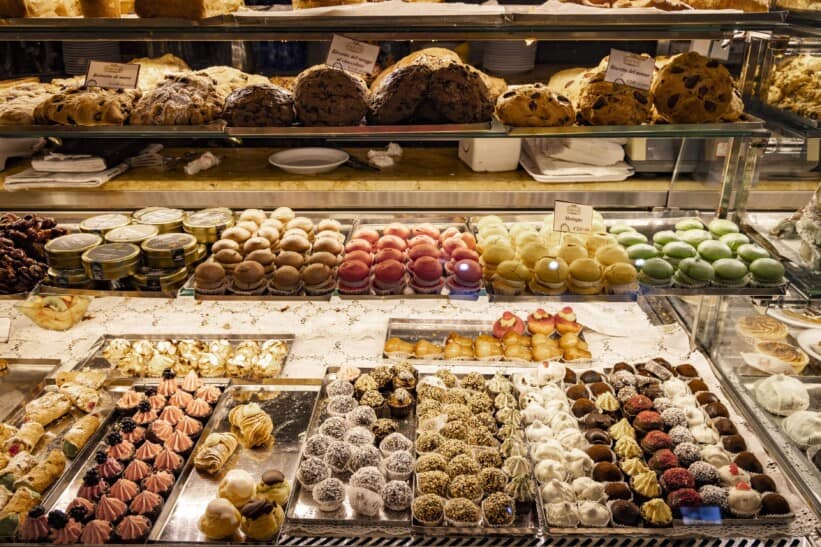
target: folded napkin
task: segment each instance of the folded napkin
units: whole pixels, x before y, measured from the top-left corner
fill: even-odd
[[[128,170],[128,166],[125,162],[106,170],[92,173],[59,173],[38,171],[32,168],[27,169],[17,174],[5,178],[4,188],[8,191],[15,191],[40,188],[91,188],[98,187]]]
[[[618,161],[610,165],[593,165],[556,159],[541,149],[543,144],[548,150],[556,145],[539,142],[543,139],[526,139],[524,143],[524,154],[521,155],[520,162],[523,167],[534,180],[547,183],[574,182],[613,182],[625,180],[634,173],[634,169],[623,161]],[[556,148],[558,155],[570,157],[577,152],[564,149]]]

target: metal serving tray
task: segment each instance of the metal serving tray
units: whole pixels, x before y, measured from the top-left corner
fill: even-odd
[[[219,474],[212,476],[196,471],[192,457],[184,468],[177,482],[178,486],[169,498],[150,536],[149,541],[178,544],[183,543],[217,543],[206,538],[198,528],[198,521],[210,501],[216,497],[220,481],[229,469],[243,469],[258,478],[266,470],[274,468],[281,470],[293,486],[296,482],[294,478],[303,442],[304,433],[307,429],[319,390],[319,385],[304,385],[287,384],[278,386],[262,385],[233,386],[229,388],[216,408],[210,428],[203,431],[203,436],[213,433],[231,431],[228,415],[231,409],[241,404],[257,402],[273,419],[275,443],[271,447],[251,449],[240,446]],[[247,541],[240,531],[231,543]]]
[[[492,334],[493,321],[473,320],[418,320],[394,318],[389,318],[385,341],[395,337],[408,341],[414,342],[424,339],[441,345],[445,344],[446,339],[450,333],[454,333],[473,338],[481,334]],[[505,365],[512,367],[522,368],[533,367],[537,365],[538,361],[525,362],[500,359],[474,360],[418,359],[414,357],[406,358],[391,357],[383,352],[383,357],[390,360],[409,360],[415,367],[419,363],[457,365],[461,366],[468,365],[481,367]],[[591,361],[586,359],[568,362],[560,360],[570,365],[583,366]],[[579,334],[580,339],[585,340],[584,331]]]
[[[437,537],[455,535],[480,536],[535,536],[541,533],[545,525],[541,496],[537,487],[537,495],[533,502],[529,504],[516,503],[516,519],[510,526],[498,527],[489,526],[465,527],[456,527],[443,524],[439,526],[423,526],[414,519],[412,528],[413,532],[422,535]],[[452,366],[453,367],[419,366],[420,378],[434,374],[441,368],[448,368],[456,377],[461,378],[472,372],[478,372],[489,379],[494,375],[486,369],[477,370],[472,367]],[[529,369],[518,367],[504,371],[507,376],[516,372],[527,374],[531,372]],[[530,477],[537,484],[531,468]]]
[[[61,365],[61,361],[54,359],[36,359],[4,358],[0,357],[0,361],[6,362],[7,367],[5,371],[0,372],[0,420],[7,421],[9,417],[20,404],[29,401],[42,391],[48,377],[52,375]]]
[[[456,227],[462,232],[470,231],[466,218],[458,215],[430,214],[399,214],[387,217],[382,214],[365,214],[359,216],[346,239],[346,244],[350,241],[354,233],[361,228],[367,228],[377,230],[380,234],[388,224],[397,222],[406,224],[411,227],[422,223],[431,224],[441,230],[451,227]],[[448,298],[462,300],[474,300],[484,292],[481,288],[476,296],[449,295],[446,286],[438,294],[419,294],[412,292],[408,285],[406,294],[388,295],[377,295],[373,294],[359,295],[350,295],[338,293],[339,298],[346,300],[379,300],[402,299],[441,299]]]
[[[270,340],[280,340],[286,344],[288,349],[283,362],[283,369],[290,355],[295,338],[294,334],[275,334],[228,334],[224,335],[216,334],[171,334],[167,335],[155,334],[140,334],[104,335],[93,344],[87,356],[76,364],[72,370],[77,371],[86,369],[97,370],[109,370],[109,383],[130,385],[138,377],[126,376],[119,371],[116,366],[103,356],[103,351],[111,340],[118,339],[125,339],[131,341],[145,340],[150,341],[175,340],[189,339],[207,341],[226,340],[234,344],[244,341],[256,341],[260,343]],[[220,377],[216,378],[201,378],[205,383],[227,384],[230,380],[234,383],[242,383],[265,384],[266,381],[251,381],[241,378]],[[139,377],[140,381],[144,383],[158,382],[160,378],[153,378]],[[272,383],[278,383],[276,378],[271,378]]]
[[[356,535],[381,536],[406,536],[410,530],[411,513],[410,509],[401,512],[391,511],[383,508],[377,517],[360,516],[355,512],[346,498],[340,509],[333,513],[325,513],[319,510],[314,501],[311,492],[304,490],[298,481],[294,481],[291,496],[286,514],[286,532],[291,535],[352,537]],[[337,378],[339,367],[328,367],[325,372],[317,401],[312,414],[306,437],[314,434],[327,416],[326,408],[328,399],[326,386]],[[406,419],[395,419],[398,426],[397,431],[410,439],[415,439],[416,416],[414,408]],[[349,473],[341,474],[335,473],[334,476],[346,482]],[[361,368],[362,374],[370,372],[374,368]],[[296,462],[302,461],[300,456]]]

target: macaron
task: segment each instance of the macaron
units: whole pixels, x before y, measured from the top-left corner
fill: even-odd
[[[685,258],[679,263],[678,270],[674,276],[674,283],[678,286],[686,288],[699,288],[707,286],[715,278],[715,273],[711,263],[700,258]]]
[[[225,248],[213,254],[213,260],[222,265],[226,272],[232,272],[243,259],[242,255],[237,251],[229,248]]]
[[[617,239],[614,235],[603,232],[598,232],[590,235],[585,243],[586,248],[590,257],[595,256],[599,249],[617,243]]]
[[[616,223],[610,227],[609,232],[614,235],[618,236],[620,234],[627,232],[633,232],[637,231],[633,227],[623,223]]]
[[[301,273],[305,290],[308,295],[322,295],[327,294],[333,291],[336,283],[333,277],[333,269],[326,265],[321,263],[313,263],[306,266]]]
[[[229,239],[221,239],[213,243],[211,247],[211,253],[214,254],[224,249],[228,249],[236,251],[241,251],[241,245],[237,242],[233,240]]]
[[[558,255],[561,258],[569,265],[573,263],[576,260],[584,258],[588,258],[588,253],[585,246],[574,242],[565,242],[559,250]]]
[[[497,294],[509,296],[517,295],[522,293],[531,277],[531,273],[529,269],[520,262],[516,260],[506,260],[498,265],[491,279],[491,284],[494,290]]]
[[[245,256],[245,260],[259,263],[265,269],[265,275],[269,275],[275,270],[275,254],[269,249],[260,249],[251,252]]]
[[[415,293],[426,294],[432,294],[439,293],[444,283],[442,263],[437,258],[429,256],[422,256],[410,264],[408,268],[412,275],[411,286]]]
[[[408,241],[408,245],[410,249],[418,245],[425,244],[430,245],[436,247],[438,240],[435,239],[427,235],[422,234],[411,237]]]
[[[206,261],[197,266],[195,273],[195,282],[196,292],[200,294],[213,295],[224,294],[227,285],[226,278],[226,273],[223,267],[219,263],[212,261]]]
[[[407,246],[406,240],[395,235],[382,235],[376,243],[376,249],[380,250],[388,248],[395,249],[401,251],[406,250]]]
[[[429,244],[421,244],[410,248],[407,253],[408,258],[412,261],[414,261],[422,257],[431,257],[437,260],[441,255],[441,251],[434,245]]]
[[[373,269],[373,283],[374,292],[384,295],[389,294],[401,294],[407,283],[406,269],[404,264],[395,260],[386,260],[375,265]]]
[[[265,290],[265,272],[262,265],[253,261],[243,261],[234,269],[231,281],[229,285],[229,292],[239,295],[253,295],[262,294]]]
[[[669,262],[672,266],[677,267],[680,261],[685,258],[697,257],[698,253],[697,250],[689,244],[681,241],[671,241],[662,248],[663,258]]]
[[[638,243],[627,248],[627,253],[630,260],[640,268],[642,263],[648,259],[657,257],[659,253],[655,246],[647,243]]]
[[[611,244],[598,249],[595,255],[595,259],[603,266],[606,267],[616,263],[629,263],[630,259],[625,248],[617,244]]]
[[[653,242],[657,247],[661,249],[668,243],[680,241],[679,237],[674,231],[670,230],[663,230],[653,234]]]
[[[370,279],[371,269],[370,264],[350,258],[347,256],[339,267],[337,272],[339,292],[345,294],[361,294],[370,292]]]
[[[376,244],[380,237],[378,231],[370,228],[359,228],[351,237],[352,240],[361,239],[366,241],[372,245]]]
[[[604,271],[604,282],[607,292],[611,294],[625,294],[637,291],[637,282],[638,273],[635,267],[631,264],[617,263],[607,267]]]
[[[665,260],[660,258],[651,258],[646,260],[642,266],[638,279],[640,283],[646,285],[654,287],[665,287],[670,285],[675,271],[672,265]]]
[[[428,223],[422,223],[413,226],[411,232],[413,236],[425,235],[435,240],[438,240],[441,234],[440,230],[432,224]]]
[[[303,254],[293,251],[280,251],[275,260],[276,267],[289,266],[298,269],[304,264],[305,259]]]
[[[291,251],[301,253],[305,253],[311,249],[311,243],[307,236],[299,231],[301,233],[285,233],[279,243],[279,248],[284,251]]]
[[[750,242],[749,238],[745,235],[740,233],[729,233],[720,237],[719,240],[727,245],[734,253],[742,245]]]
[[[755,260],[748,266],[753,279],[754,284],[760,286],[769,286],[776,287],[785,284],[784,275],[785,270],[783,265],[780,261],[770,258],[760,258]]]
[[[328,252],[314,252],[306,259],[305,263],[306,265],[318,263],[324,264],[332,268],[336,267],[340,262],[340,257]],[[371,256],[357,251],[357,257],[365,255],[364,256],[363,262],[369,262],[371,257]]]
[[[368,240],[362,239],[358,239],[354,238],[349,241],[345,246],[345,251],[349,253],[358,250],[365,252],[371,253],[373,249],[373,245]]]
[[[676,231],[703,230],[704,230],[704,225],[698,218],[691,217],[680,220],[676,223],[675,227]]]
[[[646,236],[638,232],[625,232],[617,235],[617,242],[624,247],[628,248],[634,245],[643,243],[647,243],[648,239]]]
[[[600,264],[594,260],[589,258],[583,258],[575,261],[569,265],[568,286],[569,290],[577,294],[591,295],[601,293],[602,285],[603,270]]]
[[[713,262],[720,259],[730,258],[734,255],[732,251],[726,244],[716,240],[707,240],[698,245],[697,249],[700,257],[710,262]]]
[[[279,221],[284,224],[286,224],[291,220],[295,218],[295,213],[291,208],[287,207],[279,207],[273,211],[270,216],[271,219],[275,219]]]
[[[446,284],[451,295],[466,295],[478,292],[481,288],[482,268],[478,261],[470,259],[463,259],[454,263],[451,269],[451,275],[447,278]]]
[[[507,260],[512,260],[515,256],[515,252],[513,248],[510,244],[500,243],[495,243],[485,247],[481,255],[482,262],[486,265],[491,265],[496,266]]]
[[[383,230],[383,235],[395,235],[405,240],[409,238],[411,234],[411,229],[407,225],[400,223],[391,223],[386,226]]]
[[[736,251],[737,257],[749,265],[757,259],[766,258],[770,258],[770,254],[764,248],[752,243],[743,244],[738,247]]]
[[[247,240],[243,244],[243,251],[246,255],[254,251],[267,249],[270,250],[271,244],[267,238],[258,236],[254,236]]]
[[[541,259],[535,264],[532,278],[528,284],[529,288],[534,294],[541,295],[556,295],[564,293],[567,289],[566,283],[569,273],[569,267],[565,261],[558,257],[546,257]]]
[[[714,219],[708,224],[708,229],[715,237],[719,237],[732,233],[737,233],[740,231],[737,224],[727,219]]]
[[[712,239],[710,234],[707,230],[694,229],[690,230],[677,232],[677,234],[682,241],[691,245],[694,247],[698,247],[703,242]]]
[[[748,271],[746,266],[742,261],[732,258],[721,258],[712,263],[715,274],[714,283],[719,286],[736,287],[742,287],[747,285],[749,281]]]
[[[400,262],[405,262],[405,253],[397,249],[391,248],[386,248],[378,251],[373,259],[373,263],[375,264],[383,262],[387,260],[394,260]]]
[[[338,239],[331,237],[323,237],[315,239],[312,250],[312,252],[327,252],[335,255],[339,255],[343,252],[344,248],[343,244]]]

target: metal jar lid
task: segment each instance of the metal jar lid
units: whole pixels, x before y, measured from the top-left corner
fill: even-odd
[[[80,269],[83,267],[81,257],[84,252],[101,244],[103,240],[99,235],[91,233],[76,233],[58,237],[47,242],[44,247],[48,264],[52,267],[61,270],[67,270]]]
[[[184,266],[193,261],[196,254],[198,242],[194,235],[183,233],[167,233],[150,238],[144,241],[141,246],[145,257],[146,263],[149,267],[164,269]]]
[[[111,243],[131,243],[139,245],[145,240],[158,234],[159,230],[156,226],[152,225],[134,224],[113,229],[105,234],[105,241]]]
[[[227,208],[209,208],[194,212],[187,213],[183,221],[183,229],[187,232],[195,236],[200,243],[212,243],[218,240],[221,232],[227,228],[234,225],[234,216],[232,211]]]
[[[160,234],[179,231],[183,221],[184,213],[181,209],[176,209],[161,207],[149,207],[137,211],[132,215],[136,222],[140,224],[153,225],[157,227]]]
[[[82,254],[82,260],[86,273],[90,279],[110,281],[128,277],[134,273],[139,265],[140,253],[140,248],[133,244],[127,243],[108,243],[91,249]]]
[[[142,267],[133,276],[133,283],[139,289],[153,291],[160,291],[165,292],[178,290],[184,284],[188,277],[189,271],[187,267],[183,267],[175,270],[161,270],[149,269]]]
[[[84,287],[90,283],[90,281],[84,269],[62,270],[58,270],[50,267],[47,272],[48,277],[48,281],[51,285],[61,287]]]
[[[113,229],[129,225],[132,221],[128,216],[121,214],[103,214],[90,217],[82,221],[79,226],[82,232],[95,233],[102,235]]]

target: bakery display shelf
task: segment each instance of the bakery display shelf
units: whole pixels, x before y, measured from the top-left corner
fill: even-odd
[[[660,124],[628,126],[581,126],[538,128],[509,128],[507,135],[511,137],[560,137],[564,138],[581,137],[621,137],[644,138],[684,138],[755,137],[769,137],[764,120],[751,115],[745,114],[746,120],[728,123],[685,124]]]
[[[28,401],[45,386],[47,378],[61,366],[62,362],[57,359],[0,358],[0,362],[6,366],[0,368],[0,389],[0,420],[4,420],[13,413],[20,403]]]
[[[504,136],[505,131],[498,126],[498,122],[489,122],[462,124],[391,125],[366,125],[337,127],[323,126],[266,127],[262,128],[250,127],[227,127],[225,132],[228,137],[241,138],[330,138],[344,140],[370,139],[387,140],[416,140],[427,137],[442,138],[471,138]]]
[[[242,469],[258,479],[267,469],[279,469],[293,486],[302,444],[319,391],[320,385],[249,385],[228,387],[215,411],[211,427],[203,431],[203,438],[212,433],[226,433],[234,430],[228,420],[228,413],[236,406],[249,403],[257,403],[271,418],[274,424],[274,444],[258,448],[247,448],[240,445],[237,450],[216,475],[209,475],[196,469],[192,458],[183,470],[177,481],[178,485],[158,519],[157,524],[149,537],[149,541],[172,544],[195,543],[213,543],[199,529],[198,522],[210,501],[217,497],[219,484],[229,470]],[[239,532],[230,542],[241,543],[250,541]],[[275,538],[271,543],[278,544]]]
[[[113,126],[70,126],[48,125],[10,126],[0,125],[0,137],[14,137],[95,138],[176,139],[207,138],[224,138],[228,136],[225,130],[224,121],[212,125],[166,126],[133,126],[129,125]]]
[[[72,370],[76,371],[89,370],[105,370],[109,371],[107,382],[112,385],[130,385],[135,382],[156,384],[160,381],[160,377],[138,377],[126,375],[117,368],[117,364],[111,362],[105,357],[104,352],[110,342],[117,339],[126,340],[132,343],[141,341],[158,342],[172,340],[180,341],[189,340],[208,342],[226,341],[233,346],[243,342],[256,342],[260,344],[274,340],[279,341],[285,345],[287,349],[286,353],[282,360],[282,368],[289,357],[295,338],[295,334],[280,333],[258,334],[184,334],[170,333],[168,334],[124,334],[112,335],[108,334],[101,337],[92,345],[86,357],[76,363]],[[234,384],[279,382],[276,377],[267,378],[262,382],[258,380],[247,378],[237,378],[226,376],[218,377],[202,377],[203,382],[210,384],[226,384],[230,382]]]
[[[289,535],[306,536],[334,536],[351,537],[355,535],[366,535],[374,537],[388,537],[405,536],[409,534],[411,523],[411,509],[398,512],[382,507],[374,517],[362,516],[354,510],[347,495],[342,505],[334,512],[322,512],[312,497],[312,492],[306,490],[297,479],[292,486],[292,491],[286,514],[286,521],[283,531]],[[332,366],[325,369],[323,380],[305,435],[306,439],[318,432],[320,424],[330,415],[327,410],[329,398],[327,391],[328,385],[338,378],[340,367]],[[415,400],[407,418],[393,418],[397,425],[396,431],[410,439],[415,439]],[[367,367],[359,367],[361,373],[366,374],[374,369]],[[331,476],[348,478],[349,472],[341,474],[336,473]],[[302,453],[297,461],[302,461]]]
[[[494,322],[479,320],[417,320],[397,318],[389,318],[385,341],[396,338],[413,343],[423,340],[444,347],[450,334],[455,334],[470,338],[475,338],[480,335],[492,335]],[[490,367],[515,367],[519,369],[529,369],[538,365],[538,361],[507,360],[502,358],[477,359],[464,359],[452,360],[445,357],[435,358],[416,357],[412,355],[396,354],[390,355],[394,352],[385,352],[383,344],[382,357],[392,362],[400,362],[408,359],[414,366],[427,364],[432,367],[441,366],[470,366],[479,367],[485,371]],[[579,359],[570,361],[558,360],[572,366],[582,366],[590,364],[591,359]],[[584,328],[579,334],[579,338],[586,342],[592,330]],[[560,335],[555,331],[552,338],[558,340]]]

